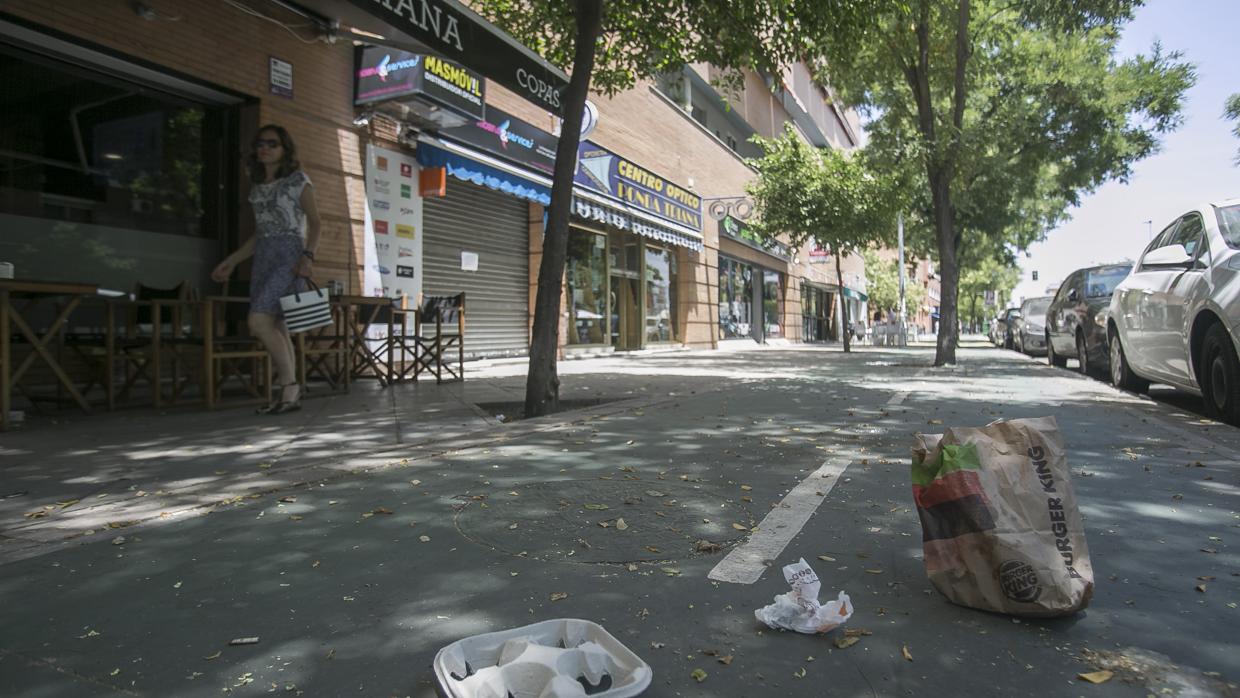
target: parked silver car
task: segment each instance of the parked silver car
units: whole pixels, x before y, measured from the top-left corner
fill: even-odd
[[[1042,356],[1046,354],[1046,341],[1045,332],[1047,312],[1053,297],[1045,296],[1025,300],[1022,304],[1020,310],[1020,317],[1016,322],[1016,330],[1014,340],[1016,350],[1031,356]]]
[[[1240,229],[1240,198],[1196,207],[1173,221],[1148,245],[1130,276],[1118,285],[1109,308],[1108,332],[1112,381],[1117,387],[1144,392],[1151,381],[1165,383],[1181,390],[1203,396],[1207,414],[1240,426]]]

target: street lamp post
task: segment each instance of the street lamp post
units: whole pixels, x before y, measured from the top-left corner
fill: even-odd
[[[1144,222],[1147,226],[1147,239],[1152,241],[1152,219]]]
[[[906,306],[905,294],[906,290],[904,248],[904,229],[902,211],[898,215],[898,273],[899,295],[899,315],[898,330],[899,334],[898,343],[899,347],[905,347],[907,343],[905,326]]]

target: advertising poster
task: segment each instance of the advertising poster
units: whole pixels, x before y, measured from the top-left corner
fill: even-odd
[[[406,297],[410,306],[417,304],[422,288],[422,202],[418,190],[418,165],[412,155],[371,145],[367,149],[367,179],[366,184],[369,212],[372,222],[380,295],[392,298]]]

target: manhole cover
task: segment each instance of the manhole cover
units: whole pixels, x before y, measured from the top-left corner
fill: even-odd
[[[457,514],[457,525],[462,534],[478,543],[512,555],[524,554],[535,559],[591,563],[612,563],[678,560],[728,547],[747,533],[734,527],[735,523],[750,529],[758,523],[743,502],[736,501],[733,493],[705,483],[579,480],[537,483],[498,493],[481,502],[472,502]]]

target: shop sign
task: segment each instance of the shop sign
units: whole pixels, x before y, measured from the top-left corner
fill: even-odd
[[[744,222],[730,215],[728,215],[719,221],[719,231],[721,235],[744,243],[787,261],[791,258],[789,248],[783,243],[776,240],[764,238]]]
[[[567,87],[568,77],[539,56],[469,10],[456,0],[350,0],[351,4],[364,10],[399,32],[410,37],[448,59],[496,81],[524,98],[557,115],[562,115],[561,95]],[[380,31],[385,36],[395,39],[390,32]]]
[[[809,251],[809,260],[811,264],[816,263],[826,263],[831,258],[830,251],[820,245],[815,244]]]
[[[578,165],[574,180],[576,184],[611,196],[657,217],[696,231],[702,231],[702,202],[700,197],[589,141],[580,144],[578,152]]]
[[[359,105],[409,96],[418,96],[466,116],[477,119],[484,114],[485,84],[482,76],[461,66],[434,56],[415,54],[383,47],[370,46],[358,48],[355,55],[355,104]]]
[[[553,173],[556,149],[558,140],[555,136],[488,104],[485,111],[485,118],[480,118],[466,125],[439,130],[440,135],[522,165],[549,176]]]
[[[418,165],[411,155],[404,152],[367,145],[367,189],[366,236],[368,248],[365,252],[364,282],[368,295],[380,295],[391,298],[402,297],[416,300],[422,289],[422,237],[419,233],[423,223],[422,198],[411,196],[411,183],[418,180]],[[394,180],[400,188],[391,187]]]
[[[579,160],[574,178],[577,186],[604,194],[657,217],[697,231],[702,230],[702,202],[700,197],[589,141],[579,144]],[[558,138],[551,134],[488,104],[485,118],[464,126],[440,130],[440,135],[522,165],[548,176],[553,176]]]

